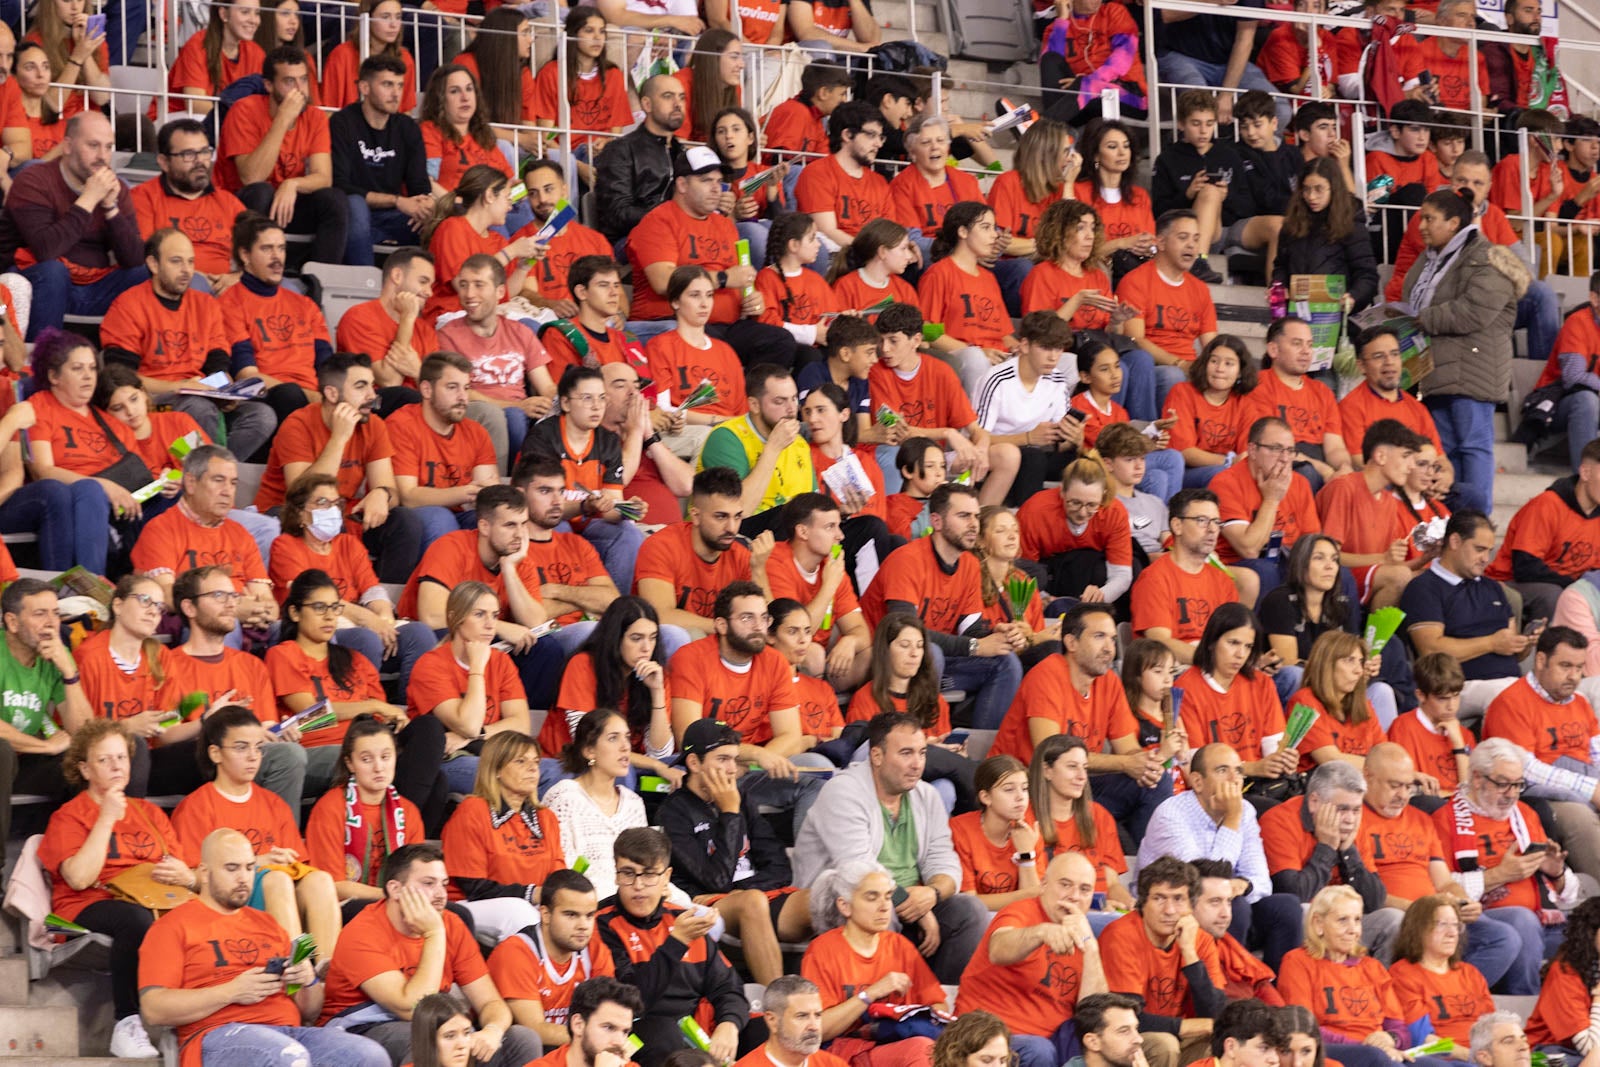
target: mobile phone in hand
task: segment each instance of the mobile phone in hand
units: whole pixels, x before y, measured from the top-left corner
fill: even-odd
[[[102,13],[88,15],[85,32],[87,37],[91,38],[106,34],[107,14]]]
[[[267,961],[264,968],[266,973],[272,975],[283,975],[288,962],[286,957],[273,957]]]

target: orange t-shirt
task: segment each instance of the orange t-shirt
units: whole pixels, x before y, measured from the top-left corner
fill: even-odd
[[[904,167],[889,184],[888,218],[909,229],[919,229],[930,236],[939,229],[947,212],[954,204],[966,201],[982,202],[984,198],[976,178],[971,174],[949,167],[943,169],[942,180],[938,185],[931,184],[924,174],[915,167]]]
[[[1032,201],[1027,198],[1019,171],[1007,170],[996,178],[990,189],[988,203],[994,212],[997,226],[1020,239],[1032,239],[1046,209],[1063,198],[1064,186],[1057,186],[1040,201]]]
[[[1264,674],[1237,675],[1226,692],[1220,691],[1199,668],[1190,667],[1174,681],[1174,688],[1183,692],[1180,710],[1181,723],[1192,744],[1224,743],[1235,749],[1242,761],[1259,761],[1264,755],[1262,742],[1267,738],[1283,734],[1286,728],[1282,707],[1272,679]]]
[[[457,141],[432,122],[424,120],[421,124],[426,159],[440,161],[440,174],[436,180],[445,188],[453,190],[459,185],[461,177],[474,165],[488,165],[509,177],[513,177],[510,164],[495,142],[485,147],[469,135]]]
[[[112,899],[104,884],[135,865],[158,862],[166,853],[183,857],[186,849],[165,813],[143,799],[128,797],[125,813],[111,828],[105,859],[96,881],[82,890],[73,889],[59,871],[63,863],[82,849],[99,817],[100,807],[87,792],[83,791],[52,812],[38,855],[41,866],[52,878],[52,912],[71,921],[88,905]]]
[[[339,109],[358,101],[357,80],[362,57],[354,40],[346,40],[335,47],[328,55],[321,79],[321,106]],[[417,100],[415,64],[411,53],[403,46],[399,46],[399,57],[405,68],[400,108],[401,113],[410,114],[416,110]],[[372,41],[373,55],[380,54]]]
[[[853,237],[871,219],[885,217],[889,212],[890,192],[889,183],[870,167],[863,169],[861,174],[853,177],[846,172],[834,155],[807,164],[801,171],[795,187],[795,196],[798,211],[814,214],[833,212],[837,228]]]
[[[191,654],[183,646],[172,650],[163,662],[167,678],[157,692],[157,705],[164,709],[177,709],[185,696],[194,692],[203,692],[208,705],[230,690],[235,691],[240,703],[246,704],[263,725],[277,723],[276,700],[270,675],[262,660],[231,648],[225,648],[219,657],[202,659]],[[185,721],[194,721],[201,714],[198,708]]]
[[[1479,869],[1487,871],[1499,865],[1507,853],[1518,849],[1518,844],[1509,819],[1495,820],[1473,813],[1472,848],[1476,850]],[[1540,892],[1534,875],[1504,886],[1508,893],[1498,899],[1484,902],[1485,907],[1505,907],[1516,906],[1531,909],[1541,908]],[[1459,871],[1459,860],[1455,851],[1463,846],[1457,841],[1453,805],[1447,803],[1434,813],[1433,819],[1444,847],[1444,859],[1453,871]],[[1549,839],[1536,812],[1524,803],[1518,802],[1517,809],[1525,823],[1530,843],[1544,842]]]
[[[1340,754],[1365,756],[1372,746],[1385,740],[1381,725],[1369,703],[1362,698],[1367,710],[1367,717],[1359,722],[1340,722],[1331,714],[1309,688],[1301,688],[1289,700],[1286,707],[1291,711],[1296,703],[1304,704],[1317,714],[1300,746],[1301,760],[1298,769],[1302,772],[1312,771],[1318,764],[1311,754],[1321,747],[1334,747]]]
[[[845,724],[844,716],[839,704],[838,696],[831,683],[823,679],[804,674],[796,674],[793,679],[800,715],[802,733],[823,740],[832,739]]]
[[[1352,957],[1343,963],[1312,959],[1302,947],[1286,953],[1279,969],[1278,987],[1287,1002],[1310,1007],[1320,1026],[1356,1043],[1382,1028],[1385,1019],[1404,1020],[1404,1012],[1384,966],[1371,956]]]
[[[597,694],[597,681],[591,654],[581,650],[568,661],[563,672],[555,706],[546,717],[538,737],[542,751],[551,758],[559,758],[565,746],[573,740],[572,729],[584,714],[600,707]],[[633,729],[630,723],[630,743],[633,752],[644,754],[646,747],[644,731]],[[628,691],[624,689],[618,702],[617,710],[626,714],[629,709]],[[669,678],[664,681],[664,696],[667,708],[671,706],[671,687]]]
[[[762,297],[765,306],[759,321],[775,326],[782,326],[785,322],[799,325],[817,324],[823,315],[845,310],[836,294],[819,273],[802,267],[795,276],[786,276],[776,264],[763,267],[756,276],[755,287]]]
[[[671,319],[673,312],[665,296],[654,291],[645,273],[646,266],[665,262],[679,266],[695,264],[714,274],[737,265],[738,232],[732,220],[718,213],[697,220],[673,200],[668,200],[647,213],[629,235],[627,253],[632,269],[633,296],[629,316],[636,319]],[[724,324],[737,321],[741,314],[741,293],[731,288],[721,288],[715,294],[710,322]]]
[[[158,666],[164,676],[170,652],[167,647],[153,642],[147,643],[138,666],[132,675],[125,674],[110,654],[110,630],[101,630],[87,636],[72,653],[78,665],[83,693],[95,717],[119,721],[160,706],[156,699],[157,687],[154,668]],[[152,664],[150,650],[155,649],[156,664]]]
[[[1247,435],[1250,426],[1260,417],[1277,416],[1289,424],[1296,442],[1322,447],[1327,434],[1344,435],[1336,399],[1328,387],[1310,377],[1302,377],[1300,389],[1292,388],[1283,382],[1274,369],[1262,370],[1257,388],[1246,398],[1237,449],[1242,454],[1248,446]]]
[[[888,505],[889,496],[886,492],[882,471],[876,459],[876,446],[869,444],[860,444],[854,447],[853,451],[874,490],[873,495],[857,515],[872,515],[889,522]],[[811,450],[813,468],[819,484],[819,491],[834,497],[821,476],[838,461],[814,445]],[[903,532],[895,530],[891,524],[891,532]]]
[[[1083,443],[1085,448],[1093,448],[1100,432],[1104,427],[1117,423],[1131,421],[1127,410],[1114,401],[1108,401],[1108,406],[1105,410],[1097,406],[1089,392],[1085,391],[1072,396],[1069,404],[1069,408],[1085,413],[1083,433]]]
[[[213,186],[205,193],[192,199],[169,193],[163,176],[157,176],[134,187],[131,193],[135,207],[140,233],[147,238],[159,229],[170,226],[178,229],[189,237],[194,247],[197,270],[210,274],[224,274],[232,269],[231,239],[235,219],[245,208],[233,193]]]
[[[886,405],[897,412],[914,428],[944,428],[962,430],[978,421],[956,372],[940,360],[924,356],[910,380],[879,362],[871,367],[868,378],[871,401],[874,409]]]
[[[1429,869],[1430,862],[1443,859],[1443,848],[1431,819],[1420,809],[1407,805],[1396,818],[1382,817],[1369,806],[1364,805],[1356,845],[1364,863],[1384,884],[1390,895],[1413,901],[1436,892]]]
[[[36,415],[35,425],[25,432],[30,441],[50,444],[54,466],[82,476],[93,476],[118,462],[123,452],[137,452],[137,443],[132,431],[117,418],[103,414],[96,418],[95,408],[76,413],[64,406],[50,389],[41,389],[28,397]]]
[[[182,800],[171,816],[171,822],[185,844],[184,862],[192,867],[200,862],[201,844],[210,832],[219,828],[233,829],[245,835],[258,856],[277,848],[293,849],[303,861],[308,855],[306,844],[298,828],[297,819],[283,799],[265,788],[253,784],[244,798],[233,798],[222,793],[213,781],[191,793]]]
[[[591,255],[612,256],[612,246],[599,232],[572,220],[547,243],[545,255],[531,269],[528,277],[536,285],[539,295],[549,300],[574,300],[567,282],[571,266],[580,258]],[[513,234],[514,239],[535,236],[544,224],[535,219]]]
[[[235,103],[229,109],[223,123],[214,179],[220,187],[237,193],[244,184],[237,170],[236,159],[249,154],[264,141],[274,121],[267,94],[249,96]],[[283,137],[279,152],[268,180],[275,188],[287,179],[305,176],[310,157],[317,154],[331,155],[331,140],[327,114],[317,108],[308,106],[296,119],[292,127]]]
[[[1153,1015],[1186,1018],[1194,1014],[1188,981],[1183,974],[1181,952],[1175,940],[1166,950],[1156,948],[1147,936],[1142,916],[1136,911],[1114,921],[1100,933],[1100,949],[1105,978],[1110,991],[1139,995],[1145,997],[1145,1010]],[[1214,986],[1221,990],[1225,984],[1214,939],[1203,931],[1196,934],[1196,952],[1204,964]]]
[[[1051,1038],[1062,1021],[1073,1016],[1082,981],[1083,953],[1055,954],[1043,945],[1016,963],[1001,965],[990,961],[989,945],[997,931],[1025,929],[1051,922],[1037,897],[1013,902],[996,913],[962,974],[954,1010],[959,1016],[974,1011],[987,1011],[996,1015],[1015,1033]],[[1009,854],[1012,849],[1008,842],[1005,863],[1014,870]],[[979,814],[973,813],[951,821],[952,832],[957,821]]]
[[[808,606],[821,589],[822,578],[820,565],[810,578],[801,572],[794,560],[793,548],[791,542],[779,542],[773,549],[767,565],[767,576],[772,598],[790,597]],[[831,601],[832,617],[835,622],[859,609],[859,602],[850,579],[846,576],[841,580]],[[832,628],[826,627],[816,631],[816,639],[825,644]]]
[[[581,322],[571,320],[574,327],[582,332],[588,347],[588,356],[580,358],[574,345],[564,334],[550,323],[542,325],[538,335],[550,359],[547,368],[553,380],[558,382],[566,368],[584,363],[588,359],[593,359],[600,366],[626,362],[638,369],[646,368],[643,346],[635,339],[617,330],[607,327],[603,335],[597,335]]]
[[[223,315],[224,336],[231,347],[243,342],[251,346],[255,364],[260,373],[313,391],[317,389],[315,370],[317,341],[330,346],[331,340],[321,308],[306,297],[281,286],[269,297],[254,294],[247,283],[241,282],[227,288],[218,299]]]
[[[1125,275],[1116,290],[1116,298],[1136,309],[1143,321],[1146,337],[1166,352],[1180,359],[1189,360],[1196,356],[1196,343],[1202,336],[1217,333],[1217,314],[1208,287],[1187,271],[1178,283],[1173,284],[1159,274],[1156,260],[1150,260]]]
[[[307,819],[306,836],[309,862],[338,881],[349,881],[376,886],[385,855],[383,848],[382,805],[357,802],[355,814],[365,825],[368,838],[373,843],[367,871],[361,871],[359,862],[345,853],[346,829],[346,804],[344,787],[334,787],[318,800]],[[423,822],[419,809],[410,801],[400,796],[399,805],[406,843],[423,840]]]
[[[434,541],[425,552],[417,568],[403,590],[396,614],[403,618],[416,618],[419,585],[424,581],[432,581],[448,590],[467,580],[481,581],[490,586],[504,604],[506,597],[503,573],[498,567],[493,571],[484,565],[478,550],[478,532],[474,529],[448,533]],[[516,571],[530,595],[539,600],[539,583],[534,565],[526,558],[517,565]]]
[[[1167,628],[1174,639],[1192,644],[1198,642],[1213,611],[1222,604],[1239,601],[1237,589],[1230,576],[1209,565],[1202,566],[1198,574],[1182,572],[1169,554],[1158,559],[1140,573],[1131,590],[1131,610],[1135,633],[1142,636],[1151,627]]]
[[[253,40],[241,40],[238,45],[237,57],[231,59],[224,53],[219,53],[220,84],[214,81],[208,68],[205,46],[206,31],[202,29],[192,34],[180,49],[168,75],[168,90],[171,95],[168,104],[169,113],[186,111],[189,101],[177,96],[189,88],[197,89],[203,96],[216,96],[223,89],[243,77],[261,73],[265,56],[263,48]],[[153,121],[157,119],[156,102],[153,98],[146,116]]]
[[[820,110],[796,97],[782,102],[766,117],[762,140],[770,157],[782,150],[786,153],[827,153],[828,139]]]
[[[269,576],[273,584],[275,596],[281,605],[286,598],[289,586],[304,570],[321,569],[332,578],[342,601],[360,604],[364,594],[379,585],[369,554],[358,536],[341,532],[331,543],[331,551],[326,555],[314,552],[303,538],[280,535],[272,543],[269,562]]]
[[[441,435],[426,423],[422,404],[409,404],[391,414],[385,423],[394,449],[393,466],[395,475],[418,478],[418,488],[454,488],[470,484],[476,466],[497,466],[494,450],[487,431],[476,421],[465,419],[452,426],[448,434]]]
[[[1239,435],[1249,428],[1242,423],[1244,398],[1232,391],[1220,406],[1212,404],[1201,391],[1185,380],[1170,390],[1164,403],[1165,412],[1177,415],[1177,421],[1170,430],[1169,447],[1180,452],[1191,447],[1223,455],[1235,450]],[[1045,265],[1039,265],[1030,274],[1029,281]]]
[[[928,630],[948,634],[955,634],[964,618],[982,614],[981,578],[976,557],[970,553],[962,553],[953,571],[947,570],[933,548],[932,538],[920,538],[891,552],[860,602],[868,624],[875,628],[887,613],[889,601],[897,601],[912,605]]]
[[[889,972],[907,974],[911,981],[909,992],[897,993],[876,1002],[882,1004],[915,1004],[936,1005],[945,1003],[944,990],[922,956],[905,936],[889,930],[878,935],[878,943],[872,955],[864,956],[848,943],[841,926],[813,938],[802,959],[801,974],[818,986],[824,1009],[847,1001]]]
[[[345,926],[326,977],[327,989],[318,1025],[324,1025],[347,1010],[371,1003],[361,984],[379,975],[393,971],[409,977],[417,970],[424,947],[424,938],[404,936],[388,918],[386,901],[378,901],[366,908]],[[489,973],[473,935],[456,915],[446,909],[441,916],[445,925],[446,948],[439,992],[446,992],[454,985],[466,986]]]
[[[313,464],[331,439],[331,432],[320,405],[309,405],[299,409],[284,419],[275,436],[255,502],[258,508],[266,509],[283,504],[287,489],[285,469],[291,463]],[[346,446],[340,460],[337,477],[340,496],[350,505],[361,501],[369,463],[394,458],[394,449],[384,421],[375,414],[358,425]]]
[[[283,641],[268,649],[265,661],[279,699],[279,717],[286,720],[293,715],[283,699],[290,695],[309,694],[316,701],[327,699],[331,704],[369,700],[388,702],[376,668],[363,654],[350,653],[350,668],[344,685],[333,677],[327,659],[318,660],[311,657],[294,641]],[[349,725],[349,720],[340,720],[331,726],[302,734],[301,744],[308,748],[342,744]]]
[[[269,914],[248,906],[226,915],[199,899],[191,900],[158,919],[146,933],[139,954],[138,983],[140,989],[200,990],[222,985],[273,958],[290,956],[290,936]],[[181,1051],[180,1067],[201,1067],[204,1034],[225,1025],[257,1025],[273,1027],[299,1027],[302,1013],[292,999],[281,991],[252,1004],[230,1003],[198,1020],[176,1026],[176,1034]]]
[[[1441,794],[1446,795],[1454,791],[1459,783],[1457,763],[1450,740],[1423,721],[1424,714],[1419,709],[1396,717],[1389,727],[1388,740],[1406,749],[1418,771],[1435,777],[1440,783]],[[1472,731],[1463,726],[1463,739],[1469,748],[1477,743]]]
[[[1442,39],[1418,34],[1413,39],[1417,45],[1406,53],[1403,73],[1408,80],[1425,70],[1432,72],[1438,91],[1438,107],[1454,110],[1469,110],[1471,106],[1471,90],[1469,56],[1469,46],[1459,39],[1452,42],[1458,46],[1456,56],[1447,55],[1441,45]],[[1477,77],[1481,100],[1486,104],[1490,97],[1490,84],[1486,56],[1480,50],[1477,54]]]
[[[772,648],[766,648],[754,658],[743,673],[729,669],[722,659],[717,636],[712,635],[687,644],[673,656],[670,666],[673,698],[699,702],[703,718],[716,719],[739,731],[745,744],[764,745],[773,738],[770,716],[772,712],[797,707],[792,671],[784,657]]]
[[[1577,578],[1593,567],[1600,556],[1600,509],[1586,518],[1568,504],[1563,495],[1570,497],[1572,490],[1564,487],[1563,494],[1549,488],[1520,507],[1507,525],[1505,535],[1494,559],[1485,572],[1485,576],[1496,581],[1510,581],[1513,576],[1512,562],[1514,553],[1519,551],[1535,556],[1556,572],[1571,578]]]
[[[335,336],[337,351],[364,353],[372,359],[375,367],[383,362],[398,333],[399,325],[389,314],[378,298],[352,306],[340,317]],[[440,348],[430,320],[420,314],[413,324],[410,347],[420,361]],[[406,378],[402,384],[414,388],[416,384],[414,379]]]
[[[547,540],[529,539],[527,559],[531,561],[540,584],[583,586],[595,578],[608,578],[609,576],[597,551],[579,534],[556,532]],[[556,617],[556,621],[564,625],[579,621],[585,613],[576,609]]]
[[[1546,971],[1535,1007],[1528,1020],[1526,1031],[1530,1044],[1575,1046],[1574,1037],[1588,1028],[1592,998],[1586,981],[1563,959],[1557,958]]]
[[[1429,150],[1416,157],[1400,157],[1384,151],[1368,152],[1368,168],[1369,182],[1375,176],[1388,175],[1394,178],[1396,192],[1410,185],[1420,184],[1427,193],[1449,185],[1440,170],[1436,156]]]
[[[231,347],[225,331],[221,306],[211,294],[190,290],[183,295],[176,311],[169,308],[156,294],[148,282],[124,291],[113,301],[101,324],[101,339],[103,347],[118,347],[140,355],[138,370],[141,375],[173,382],[200,377],[209,354],[219,350],[227,354]]]
[[[1030,719],[1045,720],[1057,728],[1052,732],[1083,738],[1090,753],[1100,753],[1107,741],[1139,733],[1120,680],[1116,672],[1108,672],[1093,680],[1086,696],[1078,691],[1065,656],[1052,654],[1027,672],[991,748],[991,755],[1013,755],[1025,764],[1030,764],[1035,750],[1030,729]]]
[[[1317,495],[1317,511],[1324,518],[1324,532],[1338,540],[1344,553],[1382,555],[1394,541],[1408,537],[1416,521],[1387,487],[1375,497],[1369,488],[1363,471],[1357,470],[1327,482]]]
[[[542,884],[552,872],[568,866],[561,845],[559,821],[549,808],[536,808],[535,823],[540,831],[537,836],[521,813],[513,813],[499,822],[492,818],[486,799],[474,794],[463,799],[441,831],[441,842],[452,878],[484,879],[505,885]],[[458,884],[452,880],[449,889],[451,900],[464,899]]]
[[[1151,199],[1147,190],[1131,183],[1123,187],[1120,200],[1114,203],[1106,200],[1096,182],[1082,181],[1075,184],[1075,198],[1092,206],[1099,216],[1107,240],[1117,240],[1140,234],[1155,234],[1156,226]]]
[[[448,640],[418,658],[407,686],[407,711],[411,718],[431,713],[444,702],[460,700],[468,687],[468,668],[455,657]],[[508,654],[492,648],[484,678],[486,708],[483,722],[485,726],[501,721],[503,704],[514,701],[526,702],[527,697],[516,667]]]
[[[179,464],[169,451],[172,443],[191,433],[196,434],[203,443],[212,443],[211,435],[199,426],[191,416],[178,411],[151,411],[148,416],[151,426],[150,435],[139,441],[138,452],[152,472],[158,473],[166,469],[177,469]]]
[[[1065,852],[1076,852],[1084,855],[1091,863],[1096,873],[1095,892],[1105,892],[1107,881],[1105,870],[1108,866],[1118,874],[1127,872],[1127,862],[1121,844],[1115,819],[1103,806],[1094,801],[1091,814],[1096,839],[1094,845],[1085,845],[1075,819],[1054,820],[1056,844],[1045,848],[1048,860]]]
[[[615,975],[615,966],[609,950],[599,936],[593,934],[585,947],[573,953],[563,971],[545,956],[542,943],[543,931],[538,927],[530,927],[502,941],[492,952],[488,962],[489,973],[501,998],[509,1002],[520,1001],[538,1003],[546,1024],[565,1026],[574,989],[582,982],[597,975]],[[562,1052],[561,1062],[565,1064],[564,1047],[554,1051]]]
[[[1011,893],[1019,888],[1018,865],[1011,859],[1017,850],[1008,836],[1002,844],[996,845],[989,840],[982,827],[983,811],[972,811],[950,818],[949,827],[952,846],[962,866],[962,880],[959,891],[984,895]],[[1046,864],[1044,856],[1036,849],[1034,865],[1042,881]],[[981,947],[975,959],[986,959],[986,954]],[[1041,919],[1026,925],[1036,925]]]
[[[1246,459],[1240,461],[1213,477],[1209,487],[1218,499],[1220,516],[1225,526],[1239,524],[1247,526],[1254,521],[1263,504],[1263,495]],[[1282,548],[1285,553],[1301,537],[1321,531],[1323,527],[1317,503],[1311,492],[1309,482],[1299,473],[1291,472],[1290,488],[1276,508],[1276,528],[1283,532]],[[1235,563],[1241,558],[1226,536],[1218,538],[1217,550],[1219,557],[1226,563]]]
[[[1585,764],[1590,763],[1590,746],[1595,735],[1600,733],[1595,714],[1587,699],[1579,692],[1564,704],[1556,704],[1535,691],[1528,677],[1523,677],[1501,692],[1490,704],[1483,719],[1482,732],[1484,737],[1500,737],[1514,742],[1543,763],[1553,763],[1559,758],[1568,757]]]
[[[424,305],[422,316],[432,322],[442,314],[462,310],[453,282],[466,260],[476,254],[495,255],[508,245],[507,240],[492,229],[480,236],[464,214],[445,219],[434,231],[429,242],[429,250],[435,260],[436,276],[433,292]]]
[[[1069,528],[1062,496],[1058,489],[1044,489],[1032,495],[1016,513],[1020,531],[1020,549],[1022,558],[1040,561],[1062,553],[1085,548],[1102,553],[1109,566],[1132,566],[1131,529],[1127,511],[1119,500],[1114,500],[1094,513],[1080,534]]]
[[[195,522],[181,502],[146,524],[132,548],[132,564],[142,574],[175,576],[194,567],[218,565],[227,567],[236,590],[243,592],[247,581],[268,579],[267,572],[255,541],[239,522],[226,518],[214,527]]]
[[[1021,290],[1022,311],[1025,315],[1035,311],[1057,311],[1081,290],[1093,290],[1108,296],[1112,293],[1112,284],[1105,272],[1097,268],[1084,269],[1081,275],[1071,274],[1054,262],[1042,262],[1035,265],[1023,282]],[[1083,304],[1069,321],[1073,328],[1079,330],[1087,329],[1108,330],[1110,323],[1110,312]]]
[[[651,338],[645,347],[650,376],[657,385],[682,402],[704,379],[716,390],[717,398],[697,411],[732,418],[747,413],[748,407],[744,383],[744,369],[732,347],[718,338],[706,337],[707,345],[704,349],[696,349],[674,328]]]
[[[927,321],[943,324],[946,334],[965,344],[997,349],[1004,348],[1004,338],[1011,333],[1011,323],[998,282],[992,271],[980,266],[974,274],[968,274],[953,259],[947,258],[937,262],[923,273],[917,287],[919,302]]]
[[[1399,391],[1395,400],[1386,400],[1365,383],[1358,385],[1338,403],[1343,438],[1352,452],[1359,452],[1366,433],[1372,424],[1384,419],[1393,419],[1430,440],[1438,452],[1444,452],[1435,423],[1425,405],[1404,390]]]
[[[693,527],[688,521],[669,525],[646,538],[638,553],[635,566],[635,593],[644,579],[654,579],[667,582],[673,588],[676,607],[698,616],[710,619],[717,594],[730,582],[750,578],[750,557],[748,548],[736,543],[710,563],[703,561],[693,548]]]
[[[889,708],[881,707],[873,694],[871,685],[867,684],[858,688],[853,695],[845,715],[848,722],[867,722],[881,712],[890,711],[904,714],[908,712],[908,697],[904,695],[891,695]],[[942,695],[938,697],[932,726],[926,730],[931,739],[941,739],[952,730],[947,702]]]
[[[868,283],[858,270],[843,276],[832,284],[842,310],[859,311],[874,306],[889,297],[895,302],[917,305],[918,297],[915,288],[901,276],[889,275],[887,287],[879,288]]]
[[[603,76],[579,76],[575,91],[569,99],[569,113],[573,129],[607,133],[629,126],[633,120],[623,73],[614,66],[609,66]],[[528,106],[531,118],[556,123],[559,116],[559,100],[564,91],[558,76],[557,63],[552,60],[543,65],[533,77],[531,102]]]

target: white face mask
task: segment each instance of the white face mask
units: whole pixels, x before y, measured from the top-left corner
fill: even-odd
[[[315,509],[311,514],[311,520],[308,528],[313,537],[324,542],[332,541],[343,529],[344,519],[341,510],[336,507]]]

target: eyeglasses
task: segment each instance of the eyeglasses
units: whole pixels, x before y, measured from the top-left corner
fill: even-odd
[[[1295,452],[1295,446],[1291,445],[1289,446],[1275,445],[1260,443],[1251,444],[1250,447],[1273,456],[1279,456],[1290,453]]]
[[[1066,510],[1074,512],[1080,512],[1095,513],[1102,508],[1103,502],[1088,502],[1069,499],[1064,500],[1064,506]]]
[[[1482,774],[1482,778],[1498,791],[1520,793],[1526,790],[1529,784],[1526,780],[1505,780],[1492,775]]]
[[[1179,516],[1179,521],[1191,522],[1197,525],[1201,530],[1209,530],[1213,529],[1220,530],[1223,525],[1223,520],[1217,517],[1201,517]]]
[[[346,605],[342,602],[307,602],[302,605],[302,609],[311,611],[322,616],[343,616]]]
[[[201,160],[210,160],[214,155],[214,148],[208,147],[201,149],[186,150],[166,153],[167,158],[175,160],[186,165],[192,164]]]
[[[619,868],[616,872],[615,878],[618,885],[621,886],[637,884],[647,888],[658,885],[662,880],[665,874],[665,869],[655,869],[643,871],[639,871],[627,868]]]
[[[236,602],[242,597],[241,593],[231,590],[217,590],[199,594],[197,599],[211,599],[220,604],[231,604]]]
[[[1462,927],[1461,923],[1454,921],[1438,921],[1433,924],[1433,929],[1444,931],[1459,931]]]
[[[244,756],[252,754],[261,755],[265,749],[265,742],[237,742],[220,746],[238,756]]]
[[[605,398],[604,394],[584,393],[572,394],[568,399],[572,402],[594,405],[599,405],[605,403]]]
[[[166,612],[166,606],[160,597],[144,593],[133,593],[127,597],[140,607],[146,609],[154,607]]]

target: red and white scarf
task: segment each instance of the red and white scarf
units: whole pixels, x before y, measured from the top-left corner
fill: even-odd
[[[381,857],[385,857],[406,843],[405,815],[397,789],[391,784],[387,789],[382,803],[381,820],[381,842],[377,842],[359,809],[359,798],[355,781],[351,779],[347,784],[345,794],[345,834],[344,849],[347,880],[364,884],[372,867],[373,849],[375,844],[382,848]]]

